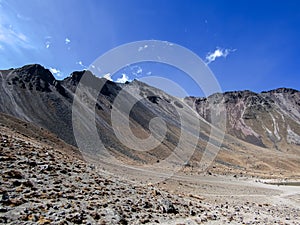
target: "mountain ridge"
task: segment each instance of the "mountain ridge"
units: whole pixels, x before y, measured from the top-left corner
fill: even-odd
[[[43,71],[52,74],[50,78],[51,82],[49,83],[61,82],[65,80],[71,80],[76,83],[72,83],[74,84],[79,83],[79,82],[82,77],[84,75],[82,74],[91,75],[100,79],[101,79],[88,70],[77,70],[70,73],[69,75],[62,79],[56,79],[50,70],[46,68],[40,64],[28,64],[21,67],[5,69],[0,69],[0,71],[4,71],[9,72],[14,71],[18,71],[20,72],[25,71],[35,75],[46,75],[43,73],[36,73],[38,71]],[[217,94],[223,94],[236,93],[249,92],[257,94],[270,93],[286,93],[290,92],[293,94],[300,91],[296,89],[288,87],[278,87],[273,89],[260,91],[259,92],[250,90],[249,89],[239,90],[235,90],[225,91],[221,93],[214,93],[210,95],[205,97],[199,96],[187,96],[185,97],[198,98],[207,98]],[[32,72],[33,68],[36,68],[35,72],[35,74]],[[106,81],[115,83],[117,82],[107,80]],[[134,79],[133,81],[137,81],[139,80]]]
[[[85,114],[91,110],[95,112],[95,120],[99,137],[107,150],[116,157],[134,164],[154,164],[159,161],[165,160],[176,148],[180,140],[180,134],[183,130],[193,135],[199,127],[195,124],[200,124],[199,142],[195,145],[193,156],[188,156],[188,152],[181,155],[182,161],[190,161],[190,165],[197,167],[204,152],[211,133],[211,117],[215,118],[216,126],[223,117],[227,120],[224,141],[217,138],[213,139],[213,143],[222,147],[216,162],[223,169],[222,165],[230,165],[257,171],[249,164],[262,161],[267,170],[277,167],[275,161],[266,158],[270,150],[275,154],[274,158],[280,156],[283,160],[283,167],[288,172],[291,168],[288,164],[292,165],[300,161],[299,157],[300,135],[300,96],[299,91],[288,88],[281,88],[259,93],[249,91],[234,91],[214,94],[206,98],[200,97],[187,97],[182,100],[167,94],[163,91],[150,86],[140,81],[135,81],[125,84],[114,83],[103,78],[98,78],[89,71],[75,71],[62,80],[56,80],[49,70],[39,65],[31,64],[20,68],[0,71],[0,112],[5,113],[40,126],[50,131],[71,145],[78,146],[78,141],[74,135],[74,125],[72,119],[72,107],[78,84],[83,76],[87,76],[86,91],[81,92],[80,101],[87,109],[78,117],[81,124],[87,124],[82,132],[88,133],[92,124],[85,118]],[[160,145],[148,152],[137,152],[128,147],[118,139],[112,126],[111,113],[116,108],[115,102],[118,98],[122,106],[132,105],[129,117],[130,130],[136,136],[142,139],[148,138],[153,132],[149,126],[150,121],[157,117],[161,118],[166,122],[167,132]],[[89,89],[96,89],[100,84],[102,88],[95,99],[88,97]],[[187,123],[186,127],[181,127],[180,110],[184,113]],[[193,139],[186,139],[185,146],[192,146]],[[247,162],[249,155],[254,156],[250,163]],[[122,107],[118,109],[122,114],[126,114]],[[255,157],[254,152],[265,152]],[[297,156],[291,161],[292,154]],[[230,172],[230,166],[225,166]],[[139,99],[136,103],[134,99]],[[243,149],[248,149],[245,153]]]

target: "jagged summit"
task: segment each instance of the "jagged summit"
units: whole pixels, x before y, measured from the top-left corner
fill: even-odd
[[[53,75],[49,70],[38,64],[30,64],[32,65],[27,65],[20,68],[12,69],[9,73],[6,78],[9,84],[17,86],[23,89],[27,89],[31,91],[33,90],[45,92],[51,92],[51,86],[53,86],[58,89],[61,90],[61,88],[59,82],[55,79]]]
[[[20,77],[24,78],[24,82],[25,81],[40,79],[50,84],[54,84],[55,80],[54,76],[53,75],[49,70],[38,64],[33,64],[29,65],[26,65],[20,68],[18,68],[14,70],[17,74]]]
[[[3,88],[0,100],[2,112],[10,114],[33,121],[37,120],[39,124],[49,128],[53,132],[61,135],[69,143],[76,145],[73,135],[64,135],[72,132],[70,123],[72,102],[77,86],[85,75],[83,84],[89,87],[99,91],[98,101],[96,107],[99,111],[99,119],[104,127],[109,127],[111,122],[102,120],[110,117],[109,113],[116,97],[124,86],[128,85],[129,90],[134,90],[144,100],[136,105],[132,118],[137,126],[143,123],[142,127],[148,127],[145,118],[150,119],[152,115],[156,114],[168,119],[172,123],[177,124],[178,117],[173,117],[174,107],[181,105],[177,99],[156,88],[137,80],[133,80],[130,84],[119,84],[96,76],[90,71],[75,71],[61,81],[55,79],[49,70],[38,64],[33,64],[10,70],[1,71],[1,78],[6,81],[1,83]],[[242,140],[258,146],[282,148],[289,143],[300,143],[300,130],[298,126],[300,118],[300,113],[299,103],[300,95],[299,91],[289,88],[280,88],[266,92],[258,93],[249,90],[241,91],[230,91],[222,93],[216,93],[206,98],[187,97],[183,100],[194,108],[202,118],[209,122],[214,114],[218,117],[219,113],[226,113],[227,123],[227,133]],[[68,127],[68,131],[57,125],[52,125],[56,120],[63,121],[64,127]],[[15,101],[19,105],[19,109],[15,110]],[[132,99],[132,95],[128,94],[127,99]],[[34,110],[38,105],[41,109]],[[110,131],[104,130],[109,135]],[[136,115],[142,116],[139,119]],[[107,140],[112,139],[108,136]]]
[[[293,94],[300,91],[298,91],[298,90],[290,88],[286,88],[283,87],[279,88],[267,91],[263,91],[262,93],[288,93]]]
[[[80,71],[75,71],[70,74],[70,76],[65,78],[64,81],[67,82],[71,83],[73,85],[77,85],[80,81],[83,76],[84,74],[84,76],[88,76],[92,78],[95,78],[96,77],[91,71],[87,70],[84,70]]]
[[[248,90],[239,90],[237,91],[228,91],[224,92],[224,95],[243,95],[247,94],[247,95],[251,94],[255,94],[255,92]]]
[[[94,75],[91,71],[87,70],[77,71],[72,72],[70,75],[62,80],[56,80],[50,70],[39,64],[30,64],[17,68],[11,68],[7,70],[1,70],[5,75],[8,71],[11,74],[15,74],[18,78],[13,79],[15,85],[17,80],[21,80],[24,82],[36,81],[33,83],[38,83],[38,80],[41,80],[51,85],[55,85],[60,82],[68,83],[75,86],[79,83],[83,75],[88,76],[93,80],[98,79],[103,80],[111,84],[116,82],[107,80],[103,78],[100,78]],[[227,91],[223,93],[215,93],[206,98],[219,98],[220,96],[224,96],[226,98],[239,98],[259,95],[259,94],[250,90],[240,90],[236,91]],[[298,90],[290,88],[282,87],[267,91],[262,91],[260,94],[271,93],[288,93],[293,94],[299,92]],[[126,82],[126,84],[130,83],[143,86],[150,86],[138,80],[134,79],[134,80],[130,82]],[[206,97],[188,96],[190,98],[195,98],[205,100]]]

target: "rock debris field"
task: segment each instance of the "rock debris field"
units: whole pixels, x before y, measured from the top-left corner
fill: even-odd
[[[162,189],[157,186],[129,181],[122,179],[103,170],[98,169],[91,165],[71,155],[16,132],[9,128],[2,125],[0,129],[0,140],[1,144],[0,151],[0,166],[1,170],[0,187],[0,224],[7,224],[179,224],[300,224],[300,209],[287,206],[280,207],[270,204],[260,204],[250,201],[240,204],[223,203],[208,201],[204,198],[187,193],[183,194],[175,194]]]

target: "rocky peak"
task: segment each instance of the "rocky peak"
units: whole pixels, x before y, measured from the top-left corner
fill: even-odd
[[[20,68],[16,69],[15,70],[15,71],[18,75],[21,78],[25,81],[39,80],[43,80],[45,82],[50,84],[54,84],[55,83],[55,79],[51,72],[49,70],[38,64],[32,64],[30,65],[26,65]]]
[[[33,64],[29,65],[26,65],[20,68],[14,69],[11,74],[9,78],[9,83],[11,83],[18,86],[23,89],[36,90],[36,91],[47,92],[51,92],[51,90],[50,86],[55,86],[56,88],[60,88],[60,85],[58,81],[57,81],[49,70],[38,64]]]
[[[280,93],[289,94],[293,94],[298,92],[300,92],[296,90],[291,88],[278,88],[276,89],[264,92],[261,93],[268,93],[273,94]]]
[[[94,89],[95,90],[100,90],[100,93],[106,96],[110,96],[113,100],[114,96],[116,96],[120,89],[120,85],[108,80],[104,78],[100,78],[94,75],[91,71],[87,70],[82,70],[84,71],[75,71],[71,73],[69,77],[66,78],[62,81],[62,85],[66,87],[73,92],[75,92],[78,85],[80,81],[85,87]],[[82,81],[80,80],[84,77]]]
[[[76,85],[78,84],[81,79],[83,75],[86,71],[75,71],[71,73],[69,77],[68,77],[63,80],[71,84]]]
[[[223,95],[225,104],[226,103],[232,103],[236,104],[238,101],[248,99],[250,97],[257,96],[257,94],[248,90],[244,90],[246,91],[239,91],[225,92]]]
[[[94,82],[100,79],[94,75],[91,71],[87,70],[82,70],[84,71],[75,71],[71,73],[69,77],[66,77],[63,81],[64,84],[68,86],[77,86],[80,81],[81,80],[83,76],[88,77],[90,81]]]

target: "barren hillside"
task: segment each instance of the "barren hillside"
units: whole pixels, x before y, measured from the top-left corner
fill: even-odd
[[[81,152],[94,158],[99,156],[106,161],[110,160],[103,149],[107,150],[110,155],[128,164],[142,167],[148,165],[166,170],[174,170],[174,165],[180,169],[182,165],[190,165],[184,169],[198,173],[203,173],[201,159],[206,149],[208,141],[217,149],[220,145],[220,150],[209,170],[223,174],[236,174],[267,177],[299,177],[300,171],[300,152],[299,91],[284,88],[258,94],[249,91],[229,92],[222,94],[215,94],[206,98],[187,97],[184,101],[139,81],[135,81],[125,84],[117,84],[95,76],[88,71],[78,71],[61,81],[56,80],[49,70],[39,65],[28,65],[21,68],[0,71],[0,111],[34,124],[50,131],[69,144],[80,147]],[[224,140],[221,135],[211,135],[211,118],[215,119],[214,127],[218,125],[222,115],[226,119],[226,126]],[[117,118],[125,118],[128,113],[128,125],[125,120],[112,121],[112,113],[118,114]],[[135,151],[147,147],[151,148],[152,143],[159,143],[150,151]],[[79,94],[77,87],[82,80],[87,81]],[[159,122],[152,128],[154,118],[160,118],[164,123]],[[122,141],[115,131],[125,133]],[[152,138],[147,146],[143,140]],[[126,126],[130,128],[129,132],[121,130]],[[73,105],[75,93],[77,101]],[[75,104],[80,106],[74,111]],[[98,94],[97,87],[102,87]],[[164,129],[160,128],[161,124],[165,125]],[[165,128],[165,134],[161,133]]]

